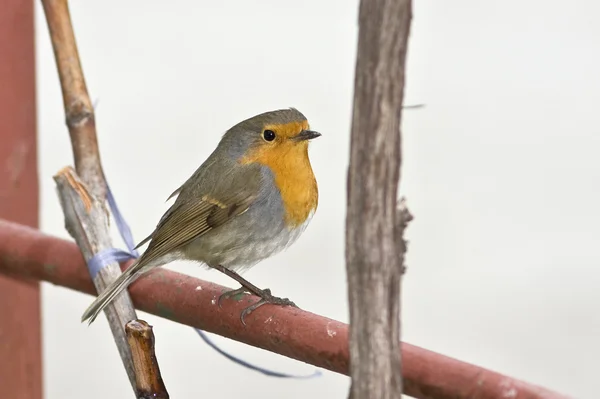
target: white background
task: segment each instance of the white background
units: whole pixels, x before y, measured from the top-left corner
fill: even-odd
[[[408,272],[403,285],[403,339],[408,342],[582,398],[595,398],[600,387],[600,314],[599,310],[600,170],[597,105],[600,99],[598,1],[512,0],[501,2],[416,0],[409,54],[406,104],[426,103],[425,109],[406,111],[403,116],[404,161],[401,190],[416,218],[409,228]],[[320,207],[303,237],[286,252],[260,264],[245,275],[251,281],[294,299],[304,309],[347,322],[344,256],[345,190],[357,30],[358,1],[191,1],[71,1],[75,29],[91,97],[98,102],[97,123],[104,166],[113,189],[138,241],[151,231],[166,208],[165,199],[208,156],[227,127],[260,112],[291,106],[299,108],[323,136],[313,142],[310,154],[320,189]],[[45,398],[131,398],[130,388],[104,317],[88,328],[78,320],[93,297],[44,284],[43,295]],[[192,329],[145,314],[141,316],[155,326],[158,359],[171,397],[345,398],[348,378],[327,372],[319,379],[300,381],[268,378],[236,366],[205,345]],[[56,70],[41,6],[36,1],[42,230],[68,238],[51,176],[72,160]],[[255,363],[286,372],[312,373],[313,367],[218,337],[221,346]],[[232,280],[187,264],[172,264],[170,268],[234,287]]]

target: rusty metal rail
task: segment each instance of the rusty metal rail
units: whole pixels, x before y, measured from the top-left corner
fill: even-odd
[[[267,306],[260,308],[249,317],[245,328],[239,321],[240,312],[252,297],[245,297],[239,302],[225,301],[221,309],[216,304],[216,297],[229,288],[167,270],[156,270],[132,285],[129,290],[135,306],[139,309],[174,321],[201,329],[342,374],[348,374],[348,332],[346,324],[298,309]],[[404,393],[417,398],[456,399],[464,398],[491,399],[499,398],[526,399],[556,399],[568,397],[534,385],[405,343],[402,343]],[[15,277],[45,281],[90,294],[96,294],[80,252],[75,243],[46,235],[32,228],[0,220],[0,272]]]

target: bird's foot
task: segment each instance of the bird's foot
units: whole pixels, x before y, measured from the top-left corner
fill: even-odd
[[[268,289],[260,290],[252,293],[260,297],[260,300],[249,306],[242,311],[240,317],[242,324],[246,325],[245,321],[245,317],[258,308],[266,304],[271,304],[281,306],[286,306],[297,307],[294,302],[287,298],[282,298],[271,295],[271,290],[267,288]],[[240,286],[240,288],[223,293],[218,300],[218,305],[221,306],[221,300],[249,291],[245,288]]]

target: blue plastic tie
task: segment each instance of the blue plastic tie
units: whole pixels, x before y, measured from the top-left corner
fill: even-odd
[[[88,261],[88,270],[93,280],[101,269],[114,262],[122,262],[140,257],[136,248],[131,230],[121,213],[111,190],[107,182],[107,200],[120,234],[128,249],[128,251],[115,248],[107,249],[98,253]],[[317,370],[312,375],[304,376],[298,376],[272,371],[249,363],[220,349],[217,345],[210,340],[206,333],[199,329],[193,328],[209,346],[228,359],[242,366],[268,376],[280,378],[306,379],[321,376],[321,372]]]
[[[111,263],[116,262],[120,263],[128,260],[138,258],[129,252],[114,248],[110,248],[102,251],[93,256],[88,262],[88,269],[93,281],[96,277],[99,271]]]

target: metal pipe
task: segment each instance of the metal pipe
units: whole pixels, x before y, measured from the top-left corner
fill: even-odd
[[[136,307],[140,310],[226,337],[342,374],[348,375],[348,330],[346,324],[298,309],[264,305],[246,318],[246,327],[240,323],[239,314],[247,305],[248,296],[241,301],[226,300],[219,309],[215,299],[229,288],[164,269],[151,272],[130,286],[130,293]],[[493,399],[500,398],[523,399],[560,399],[568,397],[528,383],[408,344],[402,343],[404,392],[409,396],[425,399],[457,399],[464,398]],[[81,254],[74,243],[46,235],[34,229],[0,220],[0,272],[14,277],[41,280],[90,294],[96,293]]]

